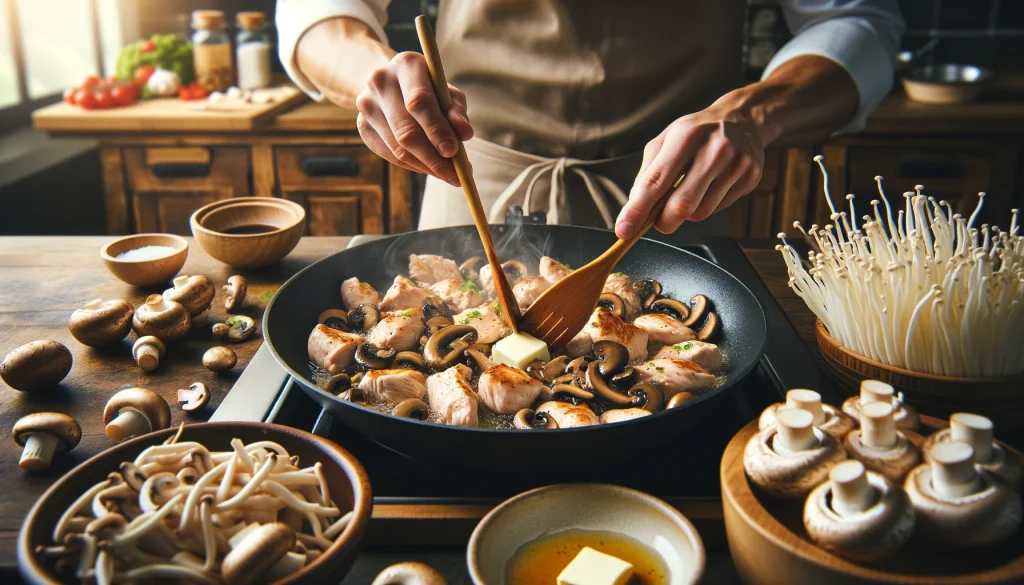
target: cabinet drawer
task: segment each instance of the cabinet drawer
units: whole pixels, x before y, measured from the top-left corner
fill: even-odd
[[[383,184],[384,168],[384,161],[363,146],[301,146],[299,147],[275,147],[275,153],[278,182],[283,192],[287,190],[315,189],[319,190],[342,191],[361,188],[370,185],[380,188]]]
[[[361,234],[383,234],[383,196],[379,187],[363,190],[352,190],[340,192],[322,191],[301,191],[289,190],[284,192],[284,198],[297,202],[306,209],[307,235],[316,236],[343,236]]]

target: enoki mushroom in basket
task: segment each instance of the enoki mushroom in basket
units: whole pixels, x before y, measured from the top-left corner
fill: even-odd
[[[874,217],[865,215],[858,227],[853,195],[847,195],[851,212],[837,211],[828,190],[828,178],[821,157],[817,156],[833,224],[812,227],[803,234],[817,243],[820,253],[808,253],[809,270],[781,233],[783,244],[778,246],[789,268],[791,288],[803,299],[837,341],[853,351],[880,362],[918,372],[959,377],[998,377],[1024,372],[1024,237],[1018,235],[1018,209],[1013,209],[1009,234],[985,223],[980,229],[972,227],[984,201],[984,192],[969,220],[954,212],[948,203],[922,194],[922,185],[905,194],[906,210],[898,210],[896,219],[882,188],[882,177],[875,177],[885,210],[883,216],[878,199],[871,202]],[[793,226],[804,231],[797,221]]]
[[[352,512],[344,513],[332,502],[321,462],[300,469],[298,456],[292,456],[277,442],[261,441],[245,445],[237,438],[231,441],[232,451],[211,452],[199,442],[177,442],[181,432],[165,444],[147,448],[132,462],[122,462],[119,471],[85,491],[60,518],[53,532],[53,546],[38,546],[36,553],[52,559],[58,573],[91,583],[145,582],[151,579],[173,579],[185,582],[209,584],[272,581],[299,570],[322,554],[348,526]]]

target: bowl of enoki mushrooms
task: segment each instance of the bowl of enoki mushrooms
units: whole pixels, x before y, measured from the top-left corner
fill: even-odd
[[[367,473],[352,455],[333,443],[299,430],[268,423],[200,423],[152,433],[117,445],[93,457],[59,479],[41,496],[24,521],[18,541],[18,567],[27,582],[39,585],[57,583],[88,583],[93,584],[166,582],[227,585],[339,582],[353,563],[371,518],[372,498]]]
[[[862,379],[880,379],[890,384],[910,402],[928,414],[944,417],[959,411],[978,412],[996,421],[1003,429],[1024,427],[1024,236],[1019,234],[1018,209],[1012,210],[1008,232],[989,224],[976,225],[986,195],[982,192],[969,218],[955,212],[949,203],[929,197],[921,185],[903,195],[903,205],[895,205],[885,196],[881,177],[875,177],[880,198],[870,202],[870,211],[858,220],[853,195],[846,195],[850,210],[835,206],[828,190],[827,174],[820,156],[815,158],[823,174],[825,196],[831,211],[831,224],[804,229],[797,221],[795,225],[813,249],[804,260],[782,234],[779,249],[789,269],[789,285],[817,316],[816,336],[829,374],[853,395]]]

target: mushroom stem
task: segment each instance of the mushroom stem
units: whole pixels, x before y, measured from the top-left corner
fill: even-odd
[[[960,498],[975,493],[978,489],[980,481],[974,466],[973,460],[974,452],[969,444],[957,441],[947,441],[936,445],[931,452],[932,487],[939,496],[951,499]]]
[[[894,388],[890,385],[884,382],[877,380],[863,380],[860,385],[860,398],[862,407],[873,402],[883,402],[888,404],[892,403],[894,395]]]
[[[970,445],[974,451],[974,462],[979,463],[989,463],[993,457],[992,445],[993,441],[993,425],[990,419],[980,415],[964,413],[955,413],[950,418],[950,438],[954,441],[961,441]]]
[[[860,419],[861,429],[861,440],[864,445],[872,448],[885,450],[894,447],[898,441],[896,430],[893,407],[889,404],[884,402],[872,402],[862,407]]]
[[[127,408],[123,408],[118,414],[105,428],[107,436],[112,440],[116,441],[120,441],[130,436],[137,436],[150,432],[151,428],[149,422],[144,415],[133,409]]]
[[[149,344],[142,344],[136,352],[136,361],[140,369],[146,372],[152,371],[159,365],[160,355],[159,349],[155,345]]]
[[[95,310],[99,309],[102,305],[102,299],[98,298],[91,300],[84,305],[84,308],[88,310]]]
[[[832,509],[841,517],[851,517],[862,513],[870,507],[875,502],[877,494],[868,481],[864,466],[860,461],[848,460],[834,466],[830,472],[830,477],[833,487]]]
[[[807,450],[817,445],[818,441],[813,428],[813,415],[805,410],[788,407],[778,408],[776,416],[778,431],[774,445],[776,451],[782,453]]]
[[[801,389],[794,389],[788,391],[786,395],[786,406],[805,410],[809,412],[813,415],[813,424],[820,427],[825,421],[825,414],[822,408],[821,395],[813,390]]]
[[[32,471],[44,469],[48,467],[52,459],[52,457],[59,440],[57,436],[47,433],[31,433],[26,435],[26,439],[19,465],[23,469]]]

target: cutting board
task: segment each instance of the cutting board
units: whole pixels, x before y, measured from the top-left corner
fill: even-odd
[[[140,101],[125,107],[101,110],[87,110],[63,102],[40,109],[33,113],[33,122],[36,130],[52,132],[169,132],[192,131],[215,132],[246,132],[270,123],[277,113],[291,108],[308,99],[306,95],[294,86],[278,88],[278,100],[265,104],[232,103],[229,107],[223,103],[211,104],[206,100],[186,101],[175,98],[159,98]]]

